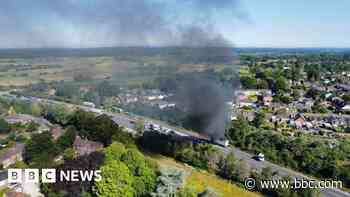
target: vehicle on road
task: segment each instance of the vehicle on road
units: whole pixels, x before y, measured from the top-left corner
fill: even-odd
[[[265,159],[265,158],[263,153],[258,153],[260,154],[255,155],[253,158],[258,161],[264,161]]]
[[[222,138],[214,140],[213,139],[213,144],[214,144],[224,147],[228,147],[229,145],[229,140]]]

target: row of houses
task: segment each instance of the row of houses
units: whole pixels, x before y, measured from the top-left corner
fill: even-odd
[[[285,124],[292,128],[310,133],[333,133],[340,128],[345,128],[350,127],[350,120],[345,117],[349,116],[342,114],[334,118],[334,113],[329,114],[329,116],[321,116],[317,120],[311,115],[319,115],[310,113],[306,116],[302,113],[312,112],[315,103],[314,99],[302,96],[288,104],[273,102],[273,94],[268,90],[244,90],[236,92],[236,102],[232,102],[232,113],[231,120],[235,119],[238,113],[240,114],[248,120],[251,121],[254,119],[256,111],[263,110],[266,112],[266,119],[274,125],[278,125]],[[317,104],[329,109],[336,104],[335,97],[330,96],[328,101],[324,101]],[[345,105],[342,109],[343,112],[350,109],[350,106]],[[304,95],[305,93],[300,94]]]
[[[172,98],[173,94],[166,94],[162,92],[159,90],[153,89],[155,90],[131,90],[126,93],[122,94],[119,95],[117,100],[120,104],[125,105],[134,104],[139,103],[155,107],[157,107],[162,110],[169,108],[173,108],[177,105],[176,104],[175,102],[171,101],[171,96]]]
[[[48,131],[54,126],[49,121],[43,118],[39,117],[35,117],[30,115],[24,114],[14,114],[16,115],[11,115],[4,117],[4,119],[7,123],[12,124],[20,124],[25,125],[30,123],[33,122],[39,125],[39,126],[38,130],[41,132],[44,131]]]

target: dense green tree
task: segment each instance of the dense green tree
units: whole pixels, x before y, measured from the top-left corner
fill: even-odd
[[[98,107],[102,104],[102,97],[97,93],[99,92],[95,92],[92,91],[88,92],[84,95],[84,98],[83,96],[84,101],[92,102],[93,103]]]
[[[33,121],[31,121],[27,126],[26,130],[29,132],[32,132],[37,131],[40,126],[39,124]]]
[[[111,141],[117,141],[128,145],[129,146],[135,146],[134,141],[130,133],[126,132],[107,115],[104,114],[96,117],[95,113],[87,112],[81,110],[77,110],[71,117],[69,123],[70,124],[76,127],[80,136],[85,137],[93,141],[98,141],[102,143],[107,146],[113,142]]]
[[[63,124],[63,125],[67,124],[70,118],[71,113],[69,109],[65,106],[60,104],[54,104],[56,105],[51,105],[46,107],[45,110],[45,118],[55,123]]]
[[[233,153],[231,153],[226,156],[227,157],[223,157],[220,161],[218,165],[219,167],[219,175],[227,179],[232,180],[237,180],[239,179],[237,173],[237,163],[238,163],[236,159],[235,158]]]
[[[297,63],[292,65],[290,70],[291,74],[291,78],[294,82],[295,81],[299,80],[302,76],[302,67],[301,63],[297,62]]]
[[[157,178],[155,171],[150,167],[142,154],[137,150],[133,148],[129,149],[126,153],[122,155],[121,160],[123,162],[127,165],[130,171],[134,177],[134,186],[136,193],[137,196],[144,196],[150,193],[155,189],[156,183],[156,176]]]
[[[259,111],[255,113],[255,116],[252,123],[253,123],[253,124],[256,128],[260,128],[264,122],[266,117],[265,113],[263,111]]]
[[[175,157],[178,160],[196,167],[209,170],[216,170],[216,164],[219,160],[219,154],[216,148],[215,149],[212,145],[206,144],[199,144],[195,145],[187,145],[183,146],[179,145],[180,147],[176,150]]]
[[[58,138],[56,144],[57,144],[59,149],[62,150],[66,150],[64,149],[71,148],[73,145],[74,141],[77,134],[77,132],[75,128],[71,126],[69,127],[68,127],[65,133]]]
[[[239,160],[237,164],[237,177],[239,182],[244,182],[245,179],[249,177],[250,173],[250,167],[249,167],[247,162],[244,160]]]
[[[262,89],[268,89],[269,88],[269,84],[267,80],[259,80],[257,84],[257,88]]]
[[[104,114],[96,117],[94,113],[82,111],[83,110],[78,110],[73,115],[70,120],[70,124],[74,125],[78,130],[79,135],[83,137],[87,137],[89,140],[98,141],[102,143],[106,146],[110,144],[112,141],[129,142],[133,144],[132,137],[128,133],[123,131],[109,116]]]
[[[309,91],[308,89],[305,95],[306,97],[313,98],[315,101],[321,94],[321,93],[318,89],[314,88],[310,88]]]
[[[102,180],[94,183],[96,184],[93,189],[96,196],[101,197],[134,197],[136,192],[134,187],[134,179],[132,174],[127,166],[123,162],[115,160],[112,160],[102,166],[101,171]]]
[[[312,111],[315,113],[327,113],[328,111],[328,109],[320,104],[320,102],[315,102],[315,103],[312,107]]]
[[[292,92],[292,96],[294,99],[294,100],[298,99],[301,95],[301,93],[299,89],[293,89]]]
[[[43,109],[41,105],[39,103],[35,102],[33,104],[32,102],[30,106],[31,112],[31,113],[33,116],[37,116],[38,117],[42,115]]]
[[[348,104],[350,104],[350,94],[346,94],[342,96],[342,99]]]
[[[63,158],[66,162],[68,160],[73,160],[75,158],[76,154],[74,149],[72,148],[68,148],[64,150],[63,154]]]
[[[177,191],[175,196],[178,197],[196,197],[198,196],[195,191],[191,188],[187,187],[183,187],[185,188],[182,188],[178,191]]]
[[[0,118],[0,133],[8,133],[10,130],[10,126],[4,119]]]
[[[105,97],[114,96],[118,96],[118,95],[120,92],[120,88],[119,86],[110,84],[110,82],[108,81],[104,81],[100,83],[99,83],[97,87],[97,91],[100,96]]]
[[[127,151],[127,150],[124,145],[120,143],[114,142],[109,146],[104,149],[104,152],[106,156],[105,161],[117,160],[121,160],[121,158]]]
[[[287,79],[281,76],[279,77],[277,77],[275,81],[275,91],[279,93],[281,93],[285,92],[289,90],[289,85]]]
[[[56,95],[61,97],[68,98],[73,98],[74,95],[78,95],[76,94],[79,93],[79,87],[77,85],[69,84],[59,84],[61,85],[57,86],[56,91]]]
[[[106,156],[105,161],[106,163],[114,161],[120,161],[124,163],[128,168],[130,172],[133,177],[133,187],[135,191],[135,196],[145,196],[150,193],[155,189],[157,177],[156,172],[156,167],[152,164],[135,148],[126,148],[123,144],[114,142],[116,143],[112,143],[112,144],[103,150]]]
[[[305,68],[304,69],[307,74],[307,79],[311,81],[318,81],[320,79],[321,69],[320,65],[318,64],[315,64],[311,65],[305,65]]]
[[[238,147],[244,148],[245,147],[245,143],[246,137],[249,133],[251,130],[250,125],[249,127],[249,122],[242,117],[240,116],[236,119],[238,120],[233,120],[232,123],[231,127],[227,130],[226,135],[226,136],[232,141],[233,145],[240,146]]]
[[[245,76],[241,77],[240,81],[243,87],[247,89],[256,89],[257,87],[257,80],[253,77],[248,76]]]
[[[279,133],[263,130],[253,130],[242,138],[229,138],[234,139],[231,143],[241,148],[243,148],[255,153],[263,152],[266,158],[272,161],[301,171],[310,174],[325,178],[340,178],[344,183],[348,183],[350,173],[345,173],[344,168],[345,170],[344,164],[338,161],[348,162],[348,158],[346,155],[350,153],[350,142],[343,140],[339,140],[339,145],[335,148],[330,149],[327,141],[304,135],[297,136],[293,139],[287,137]],[[238,125],[233,128],[229,129],[229,131],[235,130],[238,126]]]
[[[285,104],[289,104],[293,101],[292,97],[291,97],[287,95],[281,94],[277,94],[273,97],[275,103],[276,102],[281,102]]]
[[[31,138],[27,143],[26,145],[26,149],[25,153],[26,161],[36,167],[47,167],[51,166],[55,156],[57,155],[57,151],[58,151],[53,140],[51,133],[47,131],[39,134],[33,134]]]

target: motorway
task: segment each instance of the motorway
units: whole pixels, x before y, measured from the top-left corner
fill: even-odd
[[[287,176],[297,179],[312,180],[316,180],[303,174],[281,166],[272,163],[267,161],[258,161],[253,159],[253,155],[246,152],[242,151],[237,148],[233,147],[228,147],[226,148],[217,146],[223,153],[228,154],[233,153],[236,159],[245,161],[251,169],[255,169],[260,171],[264,168],[268,167],[272,169],[272,171],[278,172],[278,175],[282,177]],[[141,117],[146,123],[155,123],[162,126],[162,127],[169,128],[177,132],[184,133],[191,135],[194,133],[181,128],[174,127],[163,122],[159,121],[152,120],[148,118],[129,114],[121,113],[115,113],[105,112],[99,109],[99,114],[105,114],[111,117],[114,122],[123,127],[128,128],[128,131],[134,131],[135,126],[132,122]],[[56,101],[31,97],[30,99],[34,101],[44,102],[54,104],[60,104],[67,105],[70,107],[74,107],[82,109],[88,111],[94,112],[98,111],[97,109],[89,107],[79,105],[75,105],[67,103]],[[322,196],[329,197],[350,197],[349,193],[342,191],[338,189],[333,188],[331,189],[320,189]]]

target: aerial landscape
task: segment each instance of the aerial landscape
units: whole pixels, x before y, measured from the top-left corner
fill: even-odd
[[[9,197],[220,197],[337,197],[350,196],[350,54],[348,1],[341,0],[337,3],[299,0],[291,2],[247,0],[103,0],[62,0],[58,1],[38,0],[28,1],[12,0],[0,2],[0,144],[0,196]]]

